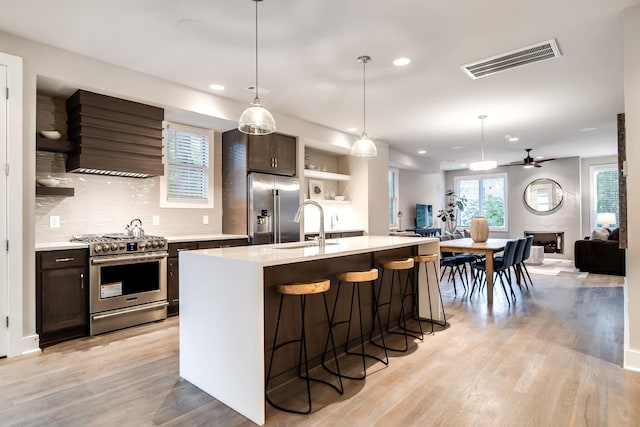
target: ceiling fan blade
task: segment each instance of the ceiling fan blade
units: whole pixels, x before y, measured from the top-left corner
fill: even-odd
[[[541,165],[540,165],[537,161],[535,164],[534,162],[534,167],[539,168],[543,166]]]
[[[542,163],[544,162],[556,160],[555,158],[547,158],[549,159],[544,159],[536,160],[535,163]]]
[[[512,162],[507,165],[510,166],[524,165],[525,163],[521,161],[516,161],[518,162]]]

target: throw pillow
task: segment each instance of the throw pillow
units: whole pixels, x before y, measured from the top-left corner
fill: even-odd
[[[453,234],[453,238],[456,239],[460,239],[464,237],[463,233],[457,230],[455,230]]]
[[[463,229],[463,234],[465,238],[471,238],[471,235],[469,230],[465,229]]]
[[[615,228],[617,229],[612,230],[610,234],[609,235],[608,240],[613,240],[618,241],[619,239],[619,228]]]
[[[608,240],[609,236],[609,232],[605,229],[595,229],[591,234],[591,239],[589,240]]]

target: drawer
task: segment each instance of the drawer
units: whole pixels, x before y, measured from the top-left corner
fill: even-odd
[[[76,267],[80,266],[83,267],[86,265],[88,257],[88,249],[74,249],[72,250],[48,251],[39,253],[41,257],[41,264],[40,268],[44,270],[49,269]]]

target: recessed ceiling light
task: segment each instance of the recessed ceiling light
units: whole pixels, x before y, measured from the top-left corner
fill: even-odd
[[[594,131],[597,129],[594,127],[586,127],[579,130],[582,132],[589,132]]]
[[[467,164],[466,163],[462,163],[461,162],[460,167],[467,167]]]
[[[394,60],[393,63],[396,66],[405,66],[409,64],[411,62],[410,58],[405,57],[401,57]]]
[[[539,160],[542,159],[544,159],[545,156],[536,156],[535,158]]]
[[[225,87],[224,85],[218,84],[212,84],[208,87],[211,89],[217,91],[224,91]]]
[[[427,153],[427,151],[425,150],[419,150],[418,153],[419,154],[423,155]]]
[[[511,134],[507,134],[506,136],[505,134],[505,139],[506,139],[510,142],[515,142],[519,141],[519,137],[516,136]]]
[[[347,131],[351,132],[355,132],[359,129],[356,127],[351,127],[347,129]]]
[[[455,150],[459,150],[463,148],[464,147],[457,145],[459,146],[454,146],[450,147],[450,149]]]
[[[316,84],[316,88],[321,91],[331,91],[336,89],[336,84],[331,82],[320,82]]]

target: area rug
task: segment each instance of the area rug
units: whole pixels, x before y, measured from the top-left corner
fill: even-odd
[[[533,274],[537,274],[559,276],[564,276],[584,279],[588,277],[588,272],[582,272],[575,268],[572,260],[545,259],[541,265],[527,265],[528,271]]]

